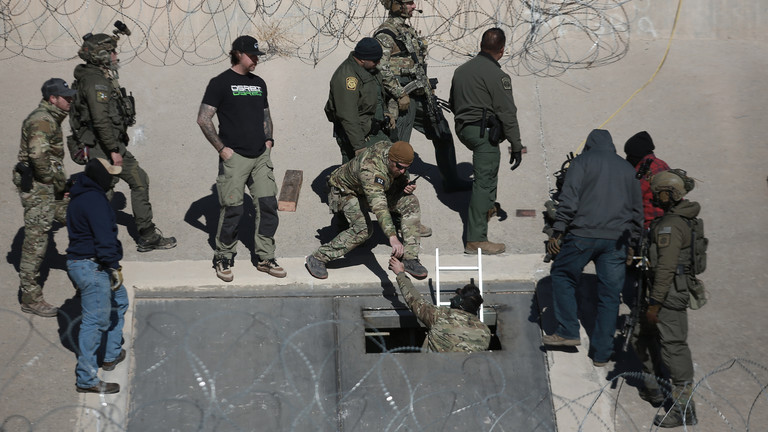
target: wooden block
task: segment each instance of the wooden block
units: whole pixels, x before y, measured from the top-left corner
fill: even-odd
[[[517,209],[516,212],[516,216],[519,217],[536,217],[536,210],[530,209]]]
[[[303,179],[303,170],[287,170],[285,174],[278,200],[278,211],[286,211],[295,212]]]

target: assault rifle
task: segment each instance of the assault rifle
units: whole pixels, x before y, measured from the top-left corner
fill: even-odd
[[[637,269],[637,278],[636,282],[637,286],[636,292],[635,303],[630,314],[626,319],[621,333],[623,338],[622,351],[626,352],[628,348],[634,329],[638,323],[642,307],[644,303],[645,291],[650,284],[650,274],[647,255],[648,255],[648,239],[644,236],[640,241],[640,248],[639,255],[631,257],[638,262],[635,266]]]
[[[544,233],[549,237],[551,237],[554,231],[553,226],[555,221],[556,209],[562,189],[567,171],[571,162],[575,157],[574,153],[570,152],[567,156],[566,160],[562,163],[560,170],[554,173],[555,180],[555,188],[550,190],[550,199],[545,204],[545,211],[543,212],[544,220],[544,227],[542,231]],[[547,252],[543,260],[545,263],[549,263],[554,257]],[[545,241],[546,246],[547,241]]]
[[[434,93],[438,82],[438,78],[428,78],[426,74],[426,64],[422,63],[420,67],[415,68],[416,79],[410,82],[402,88],[407,95],[417,89],[423,89],[427,103],[426,112],[430,125],[432,135],[438,138],[444,139],[448,139],[452,136],[446,119],[443,113],[443,110],[451,112],[448,102],[438,97]],[[414,63],[418,65],[418,59],[415,53],[411,53]]]

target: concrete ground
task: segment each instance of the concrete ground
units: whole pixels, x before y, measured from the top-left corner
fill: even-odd
[[[609,65],[587,70],[572,70],[557,78],[512,77],[526,152],[521,168],[511,173],[502,163],[498,200],[508,217],[490,224],[490,239],[507,243],[507,254],[485,259],[487,281],[531,281],[546,299],[548,266],[540,262],[544,243],[540,217],[516,217],[517,209],[542,210],[555,172],[569,151],[576,151],[591,129],[605,124],[620,151],[625,140],[642,129],[653,136],[659,157],[697,179],[697,186],[688,198],[700,202],[710,243],[708,271],[702,277],[712,295],[706,308],[689,313],[691,347],[696,371],[699,423],[691,431],[762,430],[768,428],[764,387],[768,377],[765,301],[768,232],[762,226],[768,206],[767,168],[768,152],[764,139],[768,86],[763,74],[768,66],[768,46],[763,42],[733,39],[673,41],[665,64],[654,77],[667,46],[667,40],[633,40],[625,58]],[[276,240],[278,260],[289,271],[287,280],[276,280],[256,271],[250,264],[251,229],[245,226],[233,284],[221,284],[210,267],[211,248],[218,212],[211,190],[216,174],[216,156],[194,122],[206,81],[226,68],[225,64],[204,67],[172,66],[159,69],[134,61],[123,66],[121,83],[135,94],[139,112],[130,149],[150,176],[155,222],[164,233],[178,238],[177,249],[140,254],[135,250],[135,230],[129,208],[117,211],[124,251],[124,274],[133,294],[193,285],[208,295],[239,290],[278,290],[288,284],[316,285],[303,267],[303,257],[334,232],[322,197],[322,180],[340,158],[321,110],[327,94],[327,78],[347,53],[340,51],[314,67],[279,58],[259,65],[256,72],[268,82],[277,142],[272,156],[278,183],[287,169],[303,169],[304,181],[296,213],[282,213]],[[22,208],[10,182],[0,190],[0,248],[7,252],[0,273],[7,294],[0,302],[0,430],[120,430],[126,415],[127,391],[116,397],[81,396],[73,390],[75,357],[61,338],[70,324],[65,314],[50,320],[20,313],[17,296],[17,272],[23,229]],[[655,410],[638,398],[630,380],[616,376],[637,366],[625,355],[605,368],[594,368],[583,350],[546,352],[558,430],[649,430]],[[423,222],[433,228],[435,235],[422,241],[422,260],[433,278],[435,248],[447,262],[468,263],[473,259],[463,255],[462,233],[468,194],[445,194],[439,184],[431,144],[416,133],[412,142],[420,156],[412,171],[423,176],[416,193],[422,204]],[[4,102],[0,108],[0,124],[6,138],[1,165],[9,177],[16,157],[20,123],[37,104],[40,84],[53,75],[70,79],[74,63],[41,63],[15,58],[0,62],[0,85]],[[376,245],[331,269],[328,282],[338,282],[340,293],[357,283],[383,282],[388,249],[380,235]],[[75,295],[64,269],[67,230],[58,229],[44,271],[46,300],[60,306]],[[127,389],[134,371],[130,356],[127,365],[104,377],[118,380]],[[452,69],[438,68],[432,70],[443,84],[437,94],[446,98]],[[471,153],[456,142],[460,171],[469,176]],[[622,108],[622,104],[653,76],[653,80]],[[132,310],[125,345],[131,349]],[[129,194],[123,183],[117,191]],[[68,162],[69,173],[78,169]]]

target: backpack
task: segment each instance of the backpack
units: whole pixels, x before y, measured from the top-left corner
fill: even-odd
[[[690,248],[691,264],[690,266],[691,272],[689,283],[689,308],[693,310],[699,309],[707,303],[708,297],[708,293],[702,281],[694,276],[704,272],[706,268],[708,241],[704,234],[704,227],[702,218],[688,219],[686,217],[685,221],[691,229],[691,244]]]
[[[88,160],[88,147],[94,146],[96,142],[94,133],[87,127],[90,120],[88,108],[82,100],[78,91],[74,96],[70,107],[69,118],[72,134],[67,137],[67,146],[71,157],[74,162],[80,165],[85,165]],[[72,89],[77,90],[78,86],[77,79],[71,85]]]
[[[702,273],[706,270],[707,258],[708,238],[705,237],[703,220],[701,218],[689,219],[686,218],[685,220],[691,230],[691,270],[693,275],[697,275]]]

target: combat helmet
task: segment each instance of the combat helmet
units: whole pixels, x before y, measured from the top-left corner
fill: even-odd
[[[380,0],[380,3],[392,14],[396,16],[402,16],[407,18],[408,17],[404,3],[406,1],[412,1],[410,0]]]
[[[692,178],[688,177],[686,171],[679,169],[671,169],[658,173],[652,177],[650,186],[653,193],[657,195],[662,191],[669,191],[671,200],[675,202],[679,201],[689,192],[695,187],[695,182]]]
[[[78,53],[79,57],[88,63],[98,66],[103,66],[107,67],[111,66],[111,52],[117,49],[117,41],[115,37],[102,33],[95,34],[87,33],[83,38],[83,44]]]

